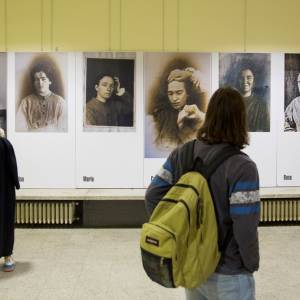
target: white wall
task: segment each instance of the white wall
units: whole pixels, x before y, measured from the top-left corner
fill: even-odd
[[[68,115],[68,131],[64,133],[38,132],[15,132],[15,116],[16,88],[15,84],[24,69],[28,66],[29,61],[22,66],[15,66],[15,53],[8,53],[7,60],[7,98],[8,136],[15,148],[19,169],[19,175],[25,180],[20,184],[24,188],[142,188],[147,186],[163,162],[166,158],[144,158],[144,123],[145,109],[143,53],[136,53],[135,74],[135,129],[127,132],[84,132],[83,127],[84,87],[84,53],[66,53],[60,56],[60,63],[66,66],[63,72],[67,89]],[[245,150],[257,164],[262,187],[300,185],[300,161],[297,156],[300,151],[300,133],[283,132],[284,114],[284,53],[271,53],[271,100],[270,104],[271,116],[271,127],[270,132],[250,133],[250,145]],[[211,83],[210,96],[218,87],[218,53],[213,53],[211,61]],[[95,181],[83,181],[84,176],[93,177]]]

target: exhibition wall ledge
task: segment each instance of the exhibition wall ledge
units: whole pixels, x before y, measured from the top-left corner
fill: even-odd
[[[145,193],[146,189],[117,189],[112,189],[23,189],[17,190],[16,196],[18,201],[19,200],[79,200],[144,200]],[[262,199],[281,199],[285,198],[289,199],[294,198],[300,198],[300,187],[270,187],[266,188],[260,188],[260,195]]]
[[[140,228],[149,218],[145,209],[145,205],[144,198],[146,189],[22,189],[17,191],[16,224],[20,226],[73,227],[98,228],[127,228],[131,227],[136,228]],[[300,224],[300,187],[272,187],[268,188],[261,188],[260,193],[261,197],[260,210],[260,224],[272,225],[276,224],[280,225],[285,224]]]

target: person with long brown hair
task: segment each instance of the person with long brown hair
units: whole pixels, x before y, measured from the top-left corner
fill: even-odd
[[[188,300],[216,299],[245,300],[255,300],[255,284],[252,272],[258,271],[259,263],[258,227],[260,212],[259,179],[256,164],[245,154],[241,152],[225,160],[210,177],[209,182],[210,189],[214,204],[218,227],[218,241],[221,258],[215,271],[204,284],[194,289],[186,289],[186,296]],[[230,145],[238,149],[242,149],[249,143],[246,112],[245,104],[241,95],[237,90],[229,87],[217,89],[209,103],[204,122],[198,132],[198,137],[195,143],[193,161],[200,158],[205,166],[209,166],[222,150]],[[189,142],[175,149],[170,155],[159,172],[152,181],[146,192],[146,208],[150,215],[160,200],[166,193],[178,180],[184,174],[184,170],[191,170],[192,166],[188,165],[186,152],[189,147]]]
[[[151,128],[152,137],[147,137],[148,140],[146,147],[148,152],[155,153],[163,152],[168,153],[176,147],[196,137],[197,132],[203,122],[206,105],[206,92],[201,87],[201,72],[191,67],[181,69],[174,69],[169,73],[167,78],[163,78],[160,85],[151,98],[148,105],[147,113],[148,117],[146,127]],[[157,149],[150,149],[151,147]]]

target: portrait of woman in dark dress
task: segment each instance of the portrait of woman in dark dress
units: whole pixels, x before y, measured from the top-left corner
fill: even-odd
[[[253,132],[266,132],[270,131],[270,115],[269,111],[270,93],[270,58],[269,54],[220,54],[220,61],[219,78],[220,86],[232,86],[239,90],[244,100],[246,106],[248,126],[248,131]]]
[[[85,84],[86,88],[84,115],[84,124],[85,130],[100,130],[110,126],[108,130],[109,132],[113,126],[118,131],[121,127],[126,128],[134,127],[134,81],[135,59],[128,59],[93,57],[86,57],[86,75],[85,73],[86,80]],[[114,53],[109,53],[111,57]]]

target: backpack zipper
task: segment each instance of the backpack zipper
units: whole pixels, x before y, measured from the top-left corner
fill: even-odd
[[[159,225],[155,223],[149,223],[152,224],[154,226],[155,226],[167,232],[172,235],[175,241],[176,241],[176,237],[174,233],[167,229],[162,226]]]
[[[189,226],[190,228],[190,210],[187,204],[184,200],[179,200],[178,202],[182,203],[185,207],[187,211],[188,215],[188,220]]]
[[[195,192],[198,197],[199,197],[199,193],[197,189],[192,185],[185,184],[181,183],[177,183],[173,186],[177,186],[186,188],[190,188]]]
[[[181,200],[183,199],[177,201],[173,199],[167,198],[163,198],[161,201],[169,202],[174,203],[182,203],[186,209],[188,214],[188,221],[190,227],[190,211],[188,206],[184,200]]]
[[[197,209],[197,226],[198,230],[200,227],[201,222],[202,224],[202,209],[201,200],[199,196],[197,199],[196,211]],[[201,208],[201,213],[200,211]]]
[[[161,257],[160,260],[160,267],[162,267],[164,262],[164,257]]]

